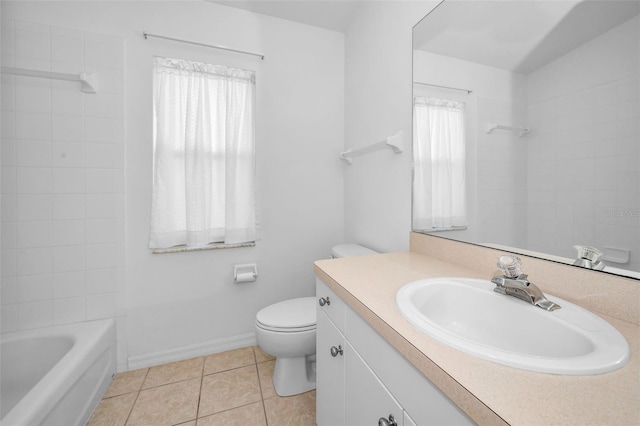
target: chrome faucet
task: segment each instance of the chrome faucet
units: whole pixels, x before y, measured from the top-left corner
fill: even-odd
[[[536,306],[546,310],[551,311],[562,308],[561,306],[547,299],[539,288],[528,280],[527,274],[522,273],[520,268],[521,260],[516,256],[503,255],[498,260],[497,265],[503,272],[505,276],[496,276],[491,279],[492,283],[497,284],[493,291],[503,294],[515,297]]]
[[[605,266],[603,262],[598,259],[603,253],[595,247],[579,245],[574,245],[574,249],[578,250],[578,258],[573,264],[587,269],[600,270],[604,270]]]

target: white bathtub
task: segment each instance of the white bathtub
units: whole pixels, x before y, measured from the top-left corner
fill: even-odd
[[[25,425],[84,425],[109,385],[116,372],[116,338],[114,321],[110,319],[4,334],[0,337],[0,362],[1,366],[0,385],[1,426]]]

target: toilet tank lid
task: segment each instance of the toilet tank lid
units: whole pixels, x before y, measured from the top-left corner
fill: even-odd
[[[362,256],[367,255],[378,254],[378,252],[362,246],[355,244],[347,243],[349,244],[342,244],[332,247],[332,256],[338,258],[356,256]]]

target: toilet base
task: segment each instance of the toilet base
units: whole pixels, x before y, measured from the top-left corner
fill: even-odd
[[[316,388],[315,359],[315,354],[311,356],[291,357],[277,357],[274,370],[273,378],[273,382],[276,393],[280,396],[292,396],[312,390]]]

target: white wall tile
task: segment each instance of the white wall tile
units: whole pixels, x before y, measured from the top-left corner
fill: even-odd
[[[48,141],[36,141],[20,140],[16,146],[16,160],[17,166],[24,167],[51,167],[52,159],[51,143]]]
[[[50,114],[23,112],[19,111],[15,113],[15,133],[17,139],[48,140],[51,138],[51,124],[52,122]]]
[[[52,114],[52,126],[51,139],[57,141],[82,141],[83,135],[83,124],[82,117],[78,116],[70,115]]]
[[[8,277],[13,277],[17,276],[17,263],[18,255],[17,251],[13,250],[2,250],[2,256],[0,256],[0,260],[1,264],[0,273],[3,278]]]
[[[114,219],[86,219],[86,244],[113,243],[120,241],[117,231],[116,220]]]
[[[94,95],[84,97],[84,112],[85,116],[107,118],[119,118],[123,117],[123,104],[121,95],[117,94],[103,93],[101,92]]]
[[[117,94],[122,94],[124,90],[124,80],[122,72],[118,69],[100,68],[96,68],[92,70],[99,76],[99,83],[100,93]]]
[[[53,301],[50,300],[25,303],[19,304],[18,317],[18,329],[25,330],[53,325]]]
[[[18,302],[18,288],[17,277],[4,277],[1,279],[0,290],[0,302],[2,306],[14,304]]]
[[[87,319],[90,320],[106,318],[112,318],[116,316],[116,297],[115,293],[105,293],[107,294],[92,295],[88,295],[86,299],[87,307]]]
[[[52,216],[52,195],[46,194],[21,194],[16,197],[17,207],[17,219],[27,221],[50,220]]]
[[[47,114],[51,112],[51,87],[50,80],[46,79],[39,79],[28,77],[16,77],[15,90],[15,107],[16,111],[22,111]]]
[[[76,297],[74,298],[56,299],[54,302],[54,324],[66,324],[84,321],[86,317],[86,301],[85,297]]]
[[[53,274],[54,298],[56,299],[74,297],[84,297],[86,293],[86,285],[85,280],[86,272],[83,270],[81,271],[58,272]]]
[[[85,189],[85,170],[77,168],[57,168],[53,170],[53,192],[57,194],[64,193],[70,194],[71,193],[84,193]]]
[[[52,189],[52,184],[51,180],[52,176],[51,169],[47,168],[27,167],[18,167],[16,172],[17,174],[16,189],[18,193],[25,194],[44,194],[51,193]]]
[[[1,140],[1,152],[0,150],[1,159],[0,159],[2,167],[7,167],[5,166],[14,167],[17,165],[17,147],[15,139],[7,139],[9,138]]]
[[[53,197],[53,220],[60,220],[83,219],[85,216],[85,196],[81,194],[55,194]]]
[[[53,272],[53,263],[52,248],[29,248],[18,250],[17,265],[17,276],[43,274]]]
[[[104,193],[111,193],[115,192],[115,183],[116,175],[115,170],[107,169],[86,169],[86,192],[95,194]]]
[[[19,302],[32,302],[45,300],[49,300],[53,298],[53,289],[52,274],[43,274],[39,275],[31,275],[18,277]]]
[[[17,196],[14,194],[2,194],[0,202],[0,218],[2,222],[9,221],[15,221],[17,218]]]
[[[86,142],[113,143],[117,139],[116,136],[118,119],[94,117],[85,117],[85,138]]]
[[[87,270],[87,294],[93,294],[112,293],[117,291],[116,278],[117,273],[116,268],[108,268],[104,269]]]
[[[92,144],[86,144],[86,150],[85,161],[86,167],[105,168],[115,168],[116,164],[116,146],[113,144],[94,143]]]
[[[17,222],[2,221],[0,226],[1,230],[2,240],[0,245],[2,250],[12,250],[17,248]]]
[[[15,118],[16,113],[13,111],[2,111],[2,120],[1,133],[2,139],[16,139],[16,116]]]
[[[7,333],[17,331],[18,327],[18,305],[9,305],[1,307],[3,308],[0,311],[0,316],[1,320],[0,331],[3,333]]]
[[[110,268],[118,266],[117,257],[117,248],[116,244],[95,244],[95,245],[86,245],[86,264],[87,270],[94,269],[99,269]]]
[[[2,167],[0,171],[1,175],[1,190],[3,194],[15,194],[17,189],[17,171],[15,167]]]
[[[16,21],[14,25],[14,42],[16,62],[16,66],[19,67],[43,70],[50,70],[50,27],[46,25]]]
[[[61,82],[57,81],[52,83],[51,106],[53,113],[60,114],[81,116],[83,108],[83,93],[78,88],[78,83],[72,82]]]
[[[85,144],[81,142],[52,142],[52,163],[53,167],[69,167],[73,168],[80,167],[84,167],[85,163]]]
[[[55,27],[51,27],[51,59],[52,63],[69,64],[75,66],[77,72],[84,71],[83,44],[83,36],[81,32],[77,30]]]
[[[28,248],[47,247],[51,246],[52,236],[52,221],[19,221],[17,225],[16,244],[18,248]]]
[[[80,245],[76,246],[62,246],[53,248],[53,272],[60,272],[81,271],[85,269],[85,260],[86,254],[84,245]]]
[[[87,219],[108,218],[117,217],[116,213],[117,203],[116,198],[118,194],[86,194],[86,215]]]
[[[53,228],[53,245],[57,246],[80,245],[85,243],[85,220],[62,220],[60,221],[55,221]]]
[[[117,267],[124,251],[123,244],[111,244],[123,240],[123,221],[124,207],[123,186],[124,148],[123,99],[124,83],[123,73],[124,55],[122,39],[41,24],[18,22],[14,32],[12,20],[4,20],[2,27],[2,57],[4,65],[74,73],[91,69],[100,74],[101,91],[96,95],[85,95],[79,89],[78,83],[2,75],[2,222],[2,332],[116,316],[118,300],[123,300],[121,315],[125,315],[123,267]],[[126,364],[127,348],[122,336],[119,352],[120,364]],[[97,145],[86,151],[87,142]]]
[[[0,26],[1,34],[1,50],[3,55],[12,56],[15,54],[14,47],[14,20],[3,20]],[[3,65],[7,65],[4,62]]]

